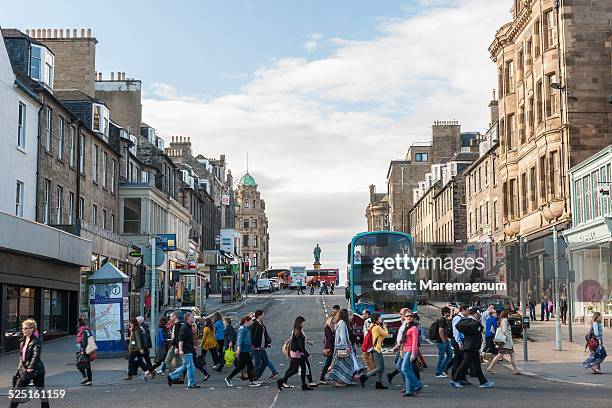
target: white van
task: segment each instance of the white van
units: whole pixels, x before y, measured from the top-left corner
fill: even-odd
[[[257,293],[266,292],[273,293],[274,289],[269,279],[265,278],[259,278],[257,281]]]

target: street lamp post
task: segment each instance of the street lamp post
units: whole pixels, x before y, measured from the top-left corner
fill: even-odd
[[[559,309],[559,270],[558,247],[558,233],[556,224],[553,228],[553,243],[554,265],[554,308],[556,319],[555,340],[556,338],[556,351],[562,351],[561,327],[561,323]]]

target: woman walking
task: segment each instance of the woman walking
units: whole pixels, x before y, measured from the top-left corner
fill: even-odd
[[[23,336],[19,346],[20,353],[19,363],[17,372],[13,378],[13,386],[18,392],[20,389],[25,392],[24,388],[32,382],[39,392],[44,396],[45,392],[45,369],[41,359],[42,347],[37,330],[37,326],[34,319],[27,319],[22,324],[22,332]],[[11,399],[10,408],[16,408],[19,403],[28,401],[19,401],[19,398]],[[49,403],[46,397],[40,398],[41,404],[41,408],[49,408]]]
[[[401,369],[405,382],[405,391],[404,396],[406,397],[418,395],[423,387],[423,385],[417,377],[414,370],[414,362],[418,359],[419,347],[418,348],[420,333],[417,325],[413,320],[414,317],[412,312],[408,312],[405,317],[407,323],[403,346],[404,356],[402,362]]]
[[[171,335],[171,334],[168,328],[168,319],[165,317],[160,317],[159,323],[158,330],[156,334],[156,353],[153,366],[153,369],[156,369],[162,365],[161,372],[165,371],[165,361],[168,351],[168,347]]]
[[[325,362],[322,369],[320,376],[320,380],[319,384],[323,385],[327,384],[326,377],[329,369],[332,363],[334,354],[334,321],[335,315],[331,315],[327,318],[324,330],[325,344],[323,353],[326,358]]]
[[[342,387],[353,384],[353,376],[355,369],[353,361],[354,353],[349,334],[349,314],[347,309],[341,309],[336,316],[335,321],[334,347],[333,358],[330,371],[328,375],[328,379],[334,382],[335,386]]]
[[[254,381],[254,367],[251,354],[252,350],[252,345],[250,331],[252,320],[251,316],[244,316],[240,322],[240,327],[237,334],[236,347],[236,357],[238,361],[235,368],[225,380],[226,384],[230,387],[234,386],[230,380],[236,375],[246,368],[248,377],[250,382],[249,386],[254,387],[258,387],[262,383]]]
[[[375,312],[371,316],[371,325],[370,330],[372,338],[372,359],[375,365],[374,369],[367,372],[368,373],[361,374],[360,379],[361,386],[364,387],[366,382],[369,377],[376,376],[376,389],[389,389],[381,383],[382,382],[385,367],[384,364],[384,360],[382,352],[382,343],[389,333],[380,314]]]
[[[498,331],[505,337],[505,341],[500,344],[497,355],[493,359],[487,368],[488,372],[494,373],[493,369],[498,361],[502,359],[504,355],[508,355],[510,357],[514,375],[519,375],[520,373],[517,366],[516,357],[514,353],[512,336],[508,318],[509,310],[505,310],[500,313],[499,320],[500,321]],[[496,333],[496,337],[498,337]]]
[[[77,339],[80,350],[77,359],[77,367],[82,375],[83,379],[80,385],[88,386],[92,386],[92,377],[91,360],[86,351],[88,343],[88,339],[92,336],[91,330],[86,324],[83,318],[81,316],[78,320]],[[79,368],[79,362],[82,361],[81,365]]]
[[[594,347],[590,351],[589,356],[583,363],[583,367],[587,368],[591,368],[593,374],[601,374],[601,364],[604,360],[606,356],[605,349],[603,343],[603,333],[602,316],[600,312],[594,312],[591,323],[591,327],[587,336],[587,346],[593,342],[592,338],[597,340]]]
[[[306,362],[309,356],[309,354],[305,348],[306,340],[303,330],[303,324],[305,320],[303,317],[299,316],[295,320],[292,335],[290,342],[290,365],[283,378],[277,380],[277,385],[280,391],[284,388],[291,388],[287,384],[288,379],[300,370],[301,381],[302,385],[302,390],[314,390],[306,381],[307,366]]]
[[[145,351],[145,345],[140,327],[138,322],[135,318],[130,320],[129,327],[129,339],[128,352],[129,356],[128,361],[128,373],[124,380],[132,380],[134,375],[137,375],[138,367],[142,368],[144,374],[142,379],[147,380],[148,367],[143,358]]]
[[[202,339],[200,344],[202,352],[202,360],[206,361],[205,359],[207,352],[210,352],[213,362],[213,368],[217,368],[218,363],[219,365],[218,345],[217,341],[215,337],[215,328],[210,318],[205,318],[205,324],[203,330]]]

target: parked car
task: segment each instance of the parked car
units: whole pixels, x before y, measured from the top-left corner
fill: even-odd
[[[257,280],[256,287],[257,293],[266,292],[273,293],[274,289],[269,278],[261,278]]]
[[[449,306],[453,308],[457,308],[462,305],[466,305],[470,304],[471,298],[473,294],[472,292],[454,292],[449,295],[448,302]]]
[[[164,317],[169,318],[169,317],[172,312],[177,311],[179,315],[179,320],[183,321],[183,317],[185,313],[186,312],[191,312],[196,319],[196,320],[204,318],[203,317],[202,312],[198,307],[190,306],[183,306],[185,307],[173,308],[168,309],[163,313]]]
[[[498,316],[504,309],[509,311],[508,319],[510,324],[512,336],[514,337],[518,337],[522,336],[522,317],[512,298],[506,295],[484,294],[479,294],[473,296],[469,307],[476,307],[482,312],[486,310],[489,304],[494,304]]]
[[[429,299],[427,294],[422,293],[418,295],[417,300],[417,304],[422,305],[427,305]]]
[[[279,291],[280,289],[280,283],[278,282],[278,278],[272,277],[274,278],[269,278],[270,281],[272,286],[275,291]]]

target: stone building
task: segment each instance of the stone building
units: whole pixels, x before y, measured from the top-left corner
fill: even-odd
[[[552,276],[551,263],[546,261],[544,248],[553,226],[560,230],[566,229],[571,222],[571,198],[568,170],[612,142],[612,106],[608,101],[612,93],[610,20],[612,13],[606,1],[579,0],[559,3],[552,0],[515,1],[512,10],[512,21],[499,28],[488,50],[498,71],[499,109],[499,155],[498,172],[502,190],[501,211],[505,242],[511,244],[520,234],[526,242],[525,254],[529,272],[528,284],[530,296],[552,296]]]
[[[42,106],[40,113],[37,176],[36,220],[89,240],[93,243],[90,267],[83,269],[81,279],[80,310],[84,314],[89,310],[86,277],[109,261],[128,274],[134,269],[127,258],[131,243],[118,235],[118,178],[120,153],[109,142],[110,121],[108,109],[103,102],[77,90],[60,90],[56,88],[58,81],[54,78],[61,77],[59,83],[68,84],[69,77],[62,72],[62,65],[53,65],[57,61],[65,58],[66,46],[52,51],[53,59],[46,38],[33,39],[18,30],[2,30],[15,70],[35,91]],[[74,38],[73,45],[81,41],[89,44],[96,39],[87,38]]]
[[[249,261],[250,267],[250,277],[258,272],[265,271],[269,266],[269,245],[268,222],[265,210],[265,202],[261,197],[257,184],[254,178],[248,172],[240,179],[236,195],[236,228],[240,233],[242,237],[242,252],[244,259]]]
[[[367,218],[368,231],[372,231],[389,230],[389,208],[388,193],[376,193],[374,184],[369,186],[370,197],[370,201],[366,209],[365,217]]]

